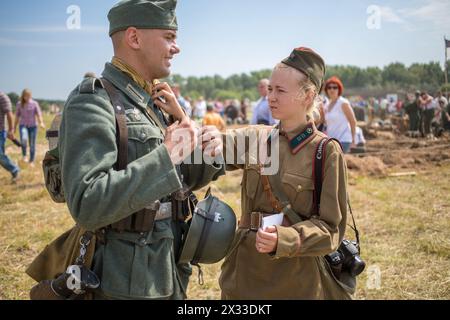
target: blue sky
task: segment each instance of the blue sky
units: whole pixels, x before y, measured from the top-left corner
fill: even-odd
[[[408,65],[415,62],[444,61],[444,34],[450,39],[450,0],[357,0],[325,1],[285,0],[281,1],[265,0],[179,0],[177,10],[179,25],[179,44],[182,50],[173,63],[172,72],[185,76],[226,75],[269,68],[289,54],[292,49],[301,45],[313,48],[323,56],[328,64],[341,64],[362,66],[380,66],[399,61]],[[0,92],[19,92],[26,87],[32,88],[35,97],[64,99],[80,80],[86,71],[93,71],[100,74],[106,61],[110,60],[113,54],[108,33],[107,11],[117,0],[16,0],[0,2]],[[81,13],[81,30],[70,30],[65,26],[69,16],[66,9],[71,5],[78,5]],[[380,14],[379,27],[372,23],[370,29],[366,22],[376,22],[376,13]],[[374,4],[375,11],[370,10]]]

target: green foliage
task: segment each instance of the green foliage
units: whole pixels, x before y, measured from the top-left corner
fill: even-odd
[[[388,65],[382,69],[378,67],[372,67],[362,68],[355,66],[327,66],[326,78],[333,76],[338,76],[344,84],[347,94],[357,94],[365,96],[381,96],[387,93],[396,92],[403,93],[413,90],[426,90],[433,93],[441,88],[445,81],[443,70],[438,62],[422,63],[415,63],[408,67],[401,63],[396,62]],[[199,77],[185,77],[178,75],[174,75],[169,78],[169,82],[181,84],[183,95],[196,99],[202,96],[207,99],[237,99],[248,98],[252,100],[257,100],[259,96],[256,88],[259,81],[264,78],[270,78],[271,73],[271,69],[266,69],[249,73],[235,74],[225,79],[219,75]]]
[[[7,94],[9,97],[13,106],[15,106],[19,100],[20,98],[21,97],[17,94],[13,92]]]

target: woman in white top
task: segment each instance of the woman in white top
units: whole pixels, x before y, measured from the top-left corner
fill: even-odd
[[[348,100],[342,97],[342,95],[344,88],[342,83],[338,77],[332,77],[325,82],[325,93],[329,101],[324,107],[325,120],[326,124],[326,133],[329,137],[337,139],[340,142],[345,153],[349,153],[351,149],[355,147],[356,123],[356,118]]]

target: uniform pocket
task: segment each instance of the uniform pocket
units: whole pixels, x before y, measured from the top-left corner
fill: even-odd
[[[163,137],[161,133],[158,128],[155,128],[148,124],[146,125],[140,124],[128,123],[129,155],[135,156],[134,159],[140,158],[153,150],[162,143]]]
[[[142,270],[138,270],[141,268],[136,268],[132,274],[135,275],[132,287],[139,288],[140,275],[135,273],[146,273],[145,281],[146,285],[145,292],[146,297],[154,299],[160,299],[169,298],[174,293],[174,282],[176,275],[173,267],[175,264],[173,250],[173,238],[162,237],[149,246],[145,247],[145,253],[147,256],[147,262],[146,269]],[[138,289],[134,294],[139,294]]]
[[[313,200],[314,183],[311,178],[303,176],[293,173],[285,172],[282,178],[282,182],[286,193],[292,205],[294,210],[304,216],[309,216],[312,210]]]
[[[107,235],[107,240],[104,247],[102,269],[102,289],[106,295],[114,297],[121,297],[139,299],[166,299],[171,297],[174,292],[174,285],[176,281],[176,274],[173,250],[173,235],[169,225],[170,221],[156,222],[153,232],[146,237],[141,237],[137,234],[126,233],[122,234],[114,233]]]

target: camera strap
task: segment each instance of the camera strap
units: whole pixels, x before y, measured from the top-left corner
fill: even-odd
[[[342,150],[342,147],[339,141],[333,138],[323,138],[318,145],[315,152],[313,162],[313,178],[315,187],[313,195],[314,201],[314,211],[317,216],[320,212],[320,198],[322,189],[324,173],[324,168],[326,156],[326,145],[333,140],[337,142]],[[349,208],[350,214],[352,218],[353,226],[349,225],[349,226],[355,233],[356,240],[359,248],[360,246],[360,241],[359,232],[357,228],[355,219],[352,210],[348,193],[347,194],[347,203]]]

